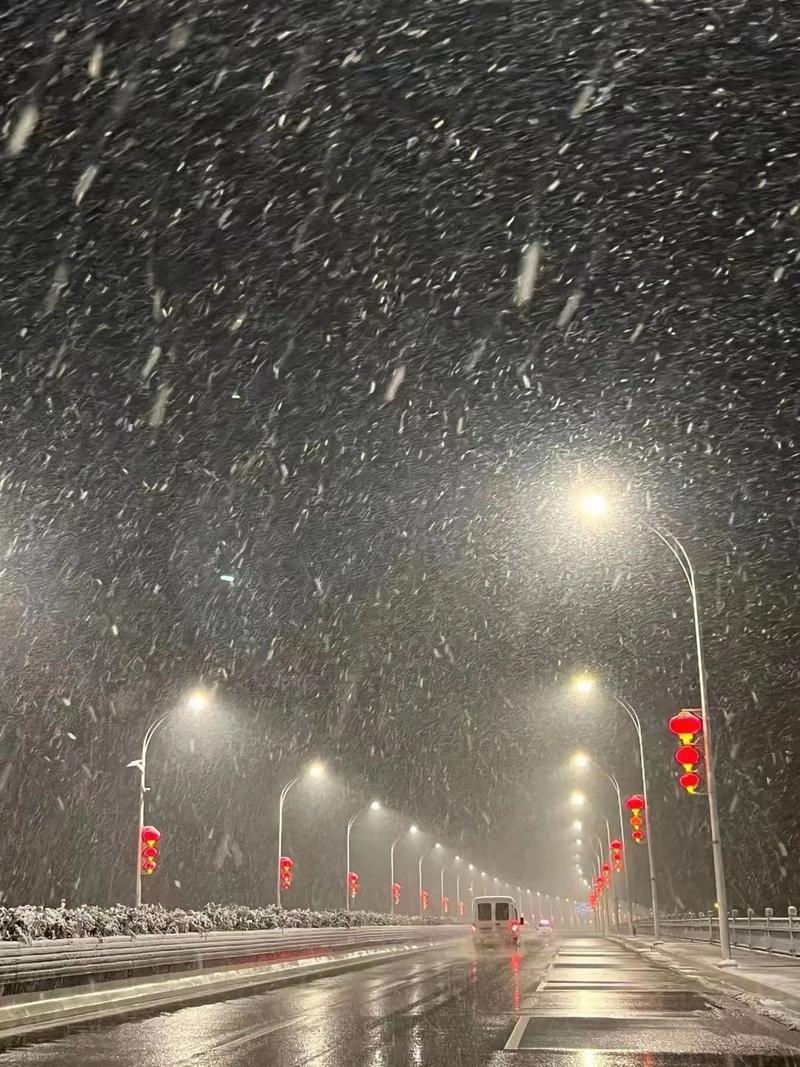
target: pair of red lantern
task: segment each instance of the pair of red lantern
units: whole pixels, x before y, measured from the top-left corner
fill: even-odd
[[[394,882],[391,887],[393,904],[397,905],[400,903],[401,895],[401,884]]]
[[[429,907],[430,900],[428,891],[423,889],[420,894],[420,899],[421,911],[424,912],[428,911]]]
[[[160,832],[154,827],[149,825],[141,828],[140,835],[140,866],[143,874],[149,876],[153,874],[157,868],[159,856],[159,850],[157,845],[161,838]]]
[[[623,864],[623,845],[621,841],[617,839],[610,841],[611,853],[611,860],[614,872],[619,874],[622,870]]]
[[[279,860],[279,875],[280,887],[282,891],[287,891],[291,889],[293,878],[293,872],[294,862],[292,858],[288,856],[281,856]]]
[[[642,843],[645,838],[645,821],[642,813],[645,808],[645,800],[641,795],[633,794],[625,800],[625,805],[630,814],[631,836],[635,843]]]
[[[668,723],[668,728],[682,742],[674,755],[675,761],[684,769],[678,780],[679,784],[691,795],[695,793],[702,781],[698,771],[702,758],[701,750],[696,746],[702,731],[702,719],[698,713],[698,709],[682,709],[679,713],[671,718]]]
[[[359,876],[356,872],[350,871],[348,875],[347,879],[350,898],[353,899],[357,896],[360,890],[360,881]]]

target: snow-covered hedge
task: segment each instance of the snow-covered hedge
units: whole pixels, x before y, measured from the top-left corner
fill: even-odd
[[[208,904],[201,910],[169,910],[159,905],[148,904],[137,907],[118,904],[106,908],[90,905],[54,908],[30,906],[0,907],[0,941],[28,941],[39,938],[55,940],[76,937],[103,937],[117,935],[158,934],[287,928],[354,927],[377,925],[438,925],[450,921],[437,918],[394,915],[363,911],[314,911],[297,909],[289,910],[275,907],[255,908],[239,905]]]

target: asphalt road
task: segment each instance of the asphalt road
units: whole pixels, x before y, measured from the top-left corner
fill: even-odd
[[[430,1065],[434,1067],[677,1067],[724,1064],[754,1065],[800,1064],[800,1035],[750,1012],[734,1000],[709,995],[689,977],[649,963],[632,952],[600,939],[574,938],[549,947],[528,942],[519,955],[499,951],[476,954],[468,947],[450,947],[363,969],[252,994],[79,1029],[51,1041],[40,1040],[0,1052],[0,1067],[32,1065],[148,1067],[377,1067]]]

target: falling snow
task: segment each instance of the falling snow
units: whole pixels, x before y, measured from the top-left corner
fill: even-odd
[[[132,761],[150,720],[171,712],[151,747],[148,815],[164,834],[163,867],[148,889],[165,907],[200,907],[210,899],[269,905],[279,789],[312,757],[332,768],[323,793],[304,783],[287,814],[286,841],[299,870],[293,905],[340,908],[341,837],[350,813],[376,795],[396,814],[363,826],[354,847],[367,908],[379,909],[388,827],[414,819],[456,851],[513,880],[567,896],[579,892],[565,829],[569,753],[580,743],[631,792],[640,780],[629,728],[610,694],[626,695],[641,712],[650,764],[653,834],[664,910],[707,910],[713,898],[706,802],[679,792],[666,718],[699,700],[691,612],[682,571],[649,527],[663,524],[684,538],[698,572],[732,907],[785,906],[800,875],[797,805],[800,474],[797,166],[796,25],[772,4],[505,5],[415,0],[398,11],[332,0],[301,5],[184,1],[89,5],[66,0],[45,18],[33,0],[18,0],[1,13],[7,107],[0,123],[2,152],[0,553],[3,705],[0,796],[7,822],[25,825],[4,850],[3,902],[90,905],[130,899],[129,851],[138,795]],[[586,487],[608,493],[614,514],[590,528],[577,518],[571,502]],[[592,700],[576,703],[566,683],[578,669],[605,681]],[[185,714],[185,694],[201,684],[214,696],[209,714]],[[601,781],[585,782],[597,812],[615,812]],[[631,871],[639,900],[648,898],[641,864]],[[413,886],[411,853],[399,877]]]

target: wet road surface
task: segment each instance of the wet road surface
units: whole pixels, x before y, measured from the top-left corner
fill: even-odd
[[[800,1035],[750,1012],[734,1000],[709,994],[684,976],[647,961],[627,949],[597,938],[572,938],[551,947],[528,941],[519,955],[500,951],[475,954],[469,946],[449,947],[372,967],[256,993],[82,1028],[50,1041],[39,1040],[0,1052],[0,1065],[117,1065],[125,1067],[301,1067],[393,1067],[400,1064],[451,1067],[681,1067],[723,1064],[754,1065],[800,1064]]]

